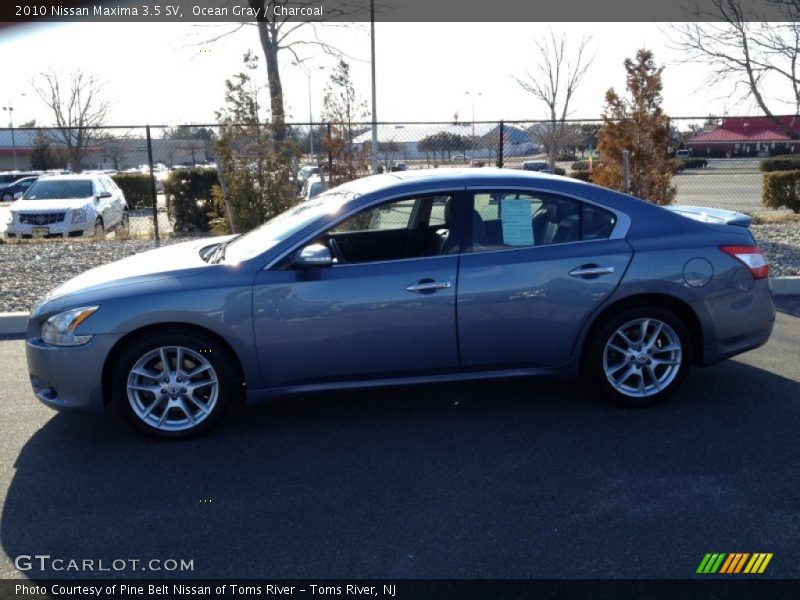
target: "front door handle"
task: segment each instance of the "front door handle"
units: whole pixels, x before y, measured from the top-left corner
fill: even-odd
[[[452,285],[450,281],[438,282],[430,280],[426,281],[425,280],[409,285],[405,289],[410,292],[421,293],[430,292],[442,289],[449,289]]]
[[[576,277],[595,277],[614,273],[614,266],[585,265],[569,271],[569,275]]]

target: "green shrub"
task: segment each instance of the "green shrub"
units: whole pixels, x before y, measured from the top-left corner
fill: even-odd
[[[672,158],[673,159],[669,159],[669,165],[674,173],[680,173],[686,169],[686,164],[684,160]]]
[[[553,170],[554,174],[557,175],[562,175],[560,176],[566,175],[566,171],[565,169],[561,167],[555,166]]]
[[[762,177],[762,203],[765,207],[778,209],[781,208],[787,208],[796,213],[800,213],[800,170],[795,170],[791,171],[780,171],[765,173]]]
[[[151,183],[149,174],[137,173],[120,173],[111,177],[124,194],[127,204],[130,209],[143,209],[152,207]]]
[[[587,170],[577,170],[570,173],[570,177],[583,181],[591,183],[592,181],[592,173]]]
[[[685,169],[707,168],[708,163],[707,159],[703,158],[687,158],[682,160]]]
[[[782,156],[777,156],[762,160],[760,164],[760,170],[763,172],[789,171],[800,170],[800,156],[790,155],[786,155]]]
[[[168,217],[174,221],[174,232],[179,233],[202,232],[209,232],[209,215],[214,209],[214,200],[213,187],[219,183],[216,170],[210,169],[177,169],[171,173],[165,184]]]

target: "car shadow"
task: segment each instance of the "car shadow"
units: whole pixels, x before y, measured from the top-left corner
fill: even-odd
[[[162,444],[133,434],[114,410],[103,416],[57,414],[32,436],[17,457],[0,522],[0,538],[7,557],[38,553],[66,559],[181,559],[194,561],[192,572],[125,571],[126,576],[331,578],[370,577],[689,577],[707,548],[777,552],[800,539],[795,507],[800,485],[794,473],[798,448],[796,424],[800,419],[800,383],[732,360],[714,368],[693,371],[683,390],[672,401],[647,410],[625,410],[606,404],[581,382],[553,380],[513,380],[310,395],[234,412],[218,429],[202,439]],[[28,577],[110,577],[115,572],[33,570]]]

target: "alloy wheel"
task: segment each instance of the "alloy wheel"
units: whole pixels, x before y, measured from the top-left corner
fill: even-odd
[[[616,329],[606,342],[603,353],[603,367],[605,376],[612,387],[620,393],[633,398],[645,398],[655,395],[667,388],[676,378],[681,368],[683,348],[679,336],[669,324],[654,318],[640,318],[628,322]]]
[[[181,346],[165,346],[149,351],[138,360],[130,370],[127,382],[127,399],[136,417],[149,426],[164,432],[178,432],[195,428],[210,415],[218,402],[219,392],[218,376],[210,362],[197,351]]]

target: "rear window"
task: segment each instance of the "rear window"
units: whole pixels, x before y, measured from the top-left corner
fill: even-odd
[[[42,181],[40,180],[33,184],[22,198],[29,200],[72,199],[81,198],[87,198],[93,196],[92,180],[58,180]]]

